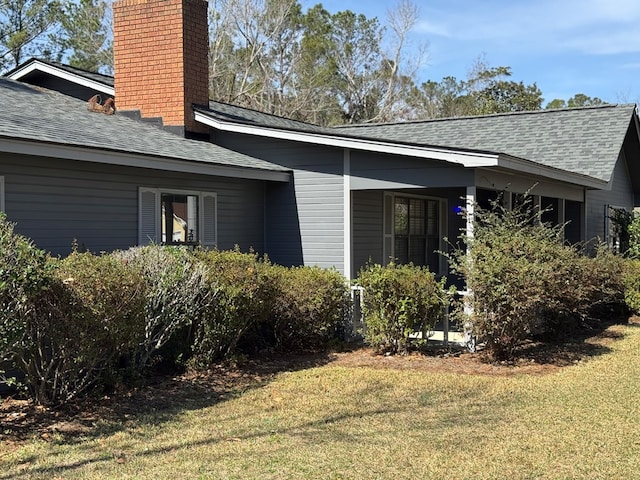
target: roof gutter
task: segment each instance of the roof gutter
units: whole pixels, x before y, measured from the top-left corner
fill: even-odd
[[[189,160],[147,155],[136,154],[116,151],[64,145],[46,142],[37,142],[4,137],[0,139],[0,151],[10,153],[62,159],[74,160],[122,166],[161,170],[166,171],[223,177],[227,177],[284,182],[289,182],[292,174],[288,171],[268,170],[264,169],[223,165],[211,162],[200,162]]]

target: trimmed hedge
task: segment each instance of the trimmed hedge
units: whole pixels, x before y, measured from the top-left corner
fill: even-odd
[[[14,359],[25,374],[27,385],[37,403],[61,404],[96,386],[103,385],[106,379],[116,375],[119,360],[132,354],[137,348],[143,324],[144,293],[140,276],[126,266],[121,260],[109,255],[94,256],[88,253],[73,253],[68,257],[52,264],[53,269],[47,285],[35,298],[36,306],[25,322],[26,333],[21,348],[17,350]]]
[[[195,368],[206,368],[211,362],[232,357],[236,352],[238,343],[245,333],[258,324],[268,319],[277,295],[277,283],[274,279],[273,267],[267,258],[254,253],[242,253],[237,248],[232,251],[197,251],[195,255],[206,267],[208,287],[214,300],[209,303],[202,318],[195,327],[195,337],[192,344],[194,356],[191,363]]]
[[[377,264],[366,266],[359,274],[357,284],[364,287],[364,317],[366,326],[365,340],[380,351],[395,353],[406,351],[409,345],[409,335],[415,332],[430,330],[444,316],[448,301],[445,285],[446,279],[437,281],[434,274],[425,267],[418,267],[411,265],[399,265],[392,263],[385,267]]]
[[[351,310],[350,292],[345,277],[337,271],[313,267],[297,267],[291,268],[273,267],[277,284],[277,294],[271,308],[271,312],[266,322],[267,328],[272,331],[274,339],[274,348],[280,351],[294,351],[323,349],[338,339],[345,338]]]

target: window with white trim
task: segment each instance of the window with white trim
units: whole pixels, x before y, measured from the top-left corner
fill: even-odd
[[[153,243],[177,245],[194,245],[198,244],[208,247],[215,247],[217,243],[217,193],[166,189],[161,189],[141,187],[139,191],[139,237],[138,244],[143,245]]]
[[[0,175],[0,212],[4,212],[5,210],[5,188],[4,177]]]
[[[441,269],[441,255],[437,252],[441,249],[442,230],[442,203],[440,199],[411,196],[396,195],[388,193],[385,197],[384,226],[384,249],[386,262],[392,259],[401,264],[413,263],[415,265],[428,266],[431,272],[439,273]]]

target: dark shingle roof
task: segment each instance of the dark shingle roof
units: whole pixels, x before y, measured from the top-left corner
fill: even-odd
[[[635,110],[635,105],[609,105],[597,107],[553,110],[414,122],[372,125],[362,125],[339,127],[337,131],[352,135],[395,142],[406,142],[418,145],[443,145],[454,148],[465,148],[475,150],[488,150],[511,155],[554,167],[606,181],[610,179]]]
[[[501,153],[525,159],[545,165],[606,181],[610,180],[628,128],[635,111],[635,105],[612,105],[574,109],[547,110],[506,114],[375,125],[367,124],[331,128],[319,126],[216,101],[211,101],[208,106],[194,107],[199,111],[219,120],[268,128],[297,131],[323,135],[364,138],[376,141],[413,145]],[[113,87],[113,77],[85,71],[54,62],[47,62],[53,66],[102,83]]]
[[[2,98],[2,110],[0,114],[0,137],[5,137],[24,140],[90,148],[205,163],[216,165],[276,171],[286,171],[282,167],[245,155],[232,151],[206,141],[189,140],[152,125],[120,115],[106,115],[88,111],[87,103],[55,92],[31,86],[4,78],[0,78],[0,98]]]
[[[199,110],[205,113],[221,120],[266,127],[308,132],[329,134],[333,133],[330,128],[326,128],[316,125],[270,114],[246,108],[215,101],[210,101],[208,109],[199,108]]]

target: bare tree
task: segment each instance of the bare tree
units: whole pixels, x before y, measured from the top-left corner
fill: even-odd
[[[412,56],[416,62],[413,66],[405,61],[407,38],[418,17],[417,7],[408,0],[401,0],[396,10],[390,12],[388,54],[382,48],[387,30],[376,20],[348,11],[331,14],[319,4],[303,13],[298,0],[210,0],[211,14],[210,84],[212,97],[280,115],[322,124],[392,119],[405,110],[403,98],[414,86],[415,71],[422,54]]]
[[[411,31],[417,23],[420,17],[420,11],[417,5],[410,0],[399,0],[395,8],[387,10],[387,24],[392,36],[386,52],[385,70],[381,72],[381,80],[384,84],[379,102],[378,113],[369,121],[386,121],[410,117],[412,113],[407,101],[411,94],[414,87],[417,71],[427,57],[428,47],[426,43],[421,44],[412,49],[409,43],[409,36]],[[411,49],[411,56],[407,58],[407,49]]]

